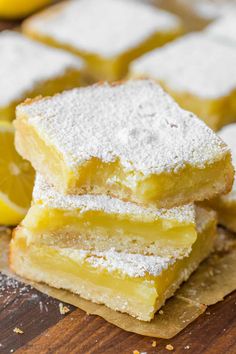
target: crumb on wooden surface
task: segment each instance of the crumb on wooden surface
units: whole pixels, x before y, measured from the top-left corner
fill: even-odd
[[[173,351],[174,349],[173,345],[169,344],[167,344],[165,348],[169,351]]]
[[[64,303],[59,303],[59,308],[60,314],[64,315],[70,311],[69,307],[68,307],[64,305],[62,304]]]
[[[24,331],[17,327],[15,327],[13,331],[14,333],[19,334],[23,334],[24,332]]]
[[[154,340],[152,343],[152,347],[156,347],[157,346],[157,342]]]

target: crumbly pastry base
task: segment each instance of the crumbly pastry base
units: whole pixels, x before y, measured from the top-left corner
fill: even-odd
[[[153,317],[156,311],[165,303],[166,299],[173,295],[182,282],[186,280],[204,258],[211,252],[214,241],[215,231],[215,220],[210,217],[210,220],[203,222],[202,229],[189,257],[175,261],[166,260],[162,259],[160,269],[150,264],[150,274],[146,273],[145,266],[149,267],[148,263],[139,269],[133,266],[133,271],[141,273],[134,274],[124,278],[131,282],[129,286],[136,291],[135,286],[139,287],[138,282],[143,279],[141,298],[137,293],[132,295],[128,292],[127,283],[122,290],[119,284],[120,274],[117,278],[117,271],[128,272],[132,271],[132,265],[127,264],[122,266],[125,258],[122,253],[123,261],[116,253],[116,262],[111,259],[103,260],[104,255],[94,256],[90,255],[92,270],[98,272],[96,277],[97,285],[91,281],[89,270],[85,270],[85,276],[77,274],[78,269],[81,269],[81,258],[78,264],[72,250],[68,248],[66,251],[51,247],[36,246],[34,243],[27,243],[27,237],[24,232],[24,228],[20,227],[15,231],[15,235],[11,244],[10,261],[11,267],[17,274],[31,280],[39,282],[43,282],[54,287],[69,290],[87,299],[97,303],[103,303],[114,310],[127,313],[143,321],[150,321]],[[106,275],[107,273],[109,286],[105,286],[102,282],[99,286],[98,279],[102,268]],[[55,258],[55,253],[50,262],[47,267],[48,253],[56,251],[62,252],[63,257]],[[127,255],[127,262],[132,262],[130,255]],[[142,263],[142,257],[146,257],[141,255],[137,257]],[[69,270],[65,268],[67,264],[71,264]],[[43,258],[38,258],[41,252]],[[64,263],[63,270],[59,268]],[[63,255],[67,255],[66,259]]]
[[[127,253],[136,254],[151,255],[163,257],[178,258],[182,258],[188,256],[191,251],[191,247],[183,247],[175,248],[177,247],[166,246],[164,241],[160,242],[156,241],[150,242],[138,236],[133,237],[117,236],[110,237],[105,235],[103,231],[100,236],[99,233],[91,235],[91,234],[80,233],[75,231],[70,232],[66,231],[54,232],[36,235],[29,232],[29,236],[34,243],[47,245],[50,246],[57,246],[63,248],[67,248],[76,249],[81,248],[85,250],[104,252],[110,249],[114,249],[115,251]]]

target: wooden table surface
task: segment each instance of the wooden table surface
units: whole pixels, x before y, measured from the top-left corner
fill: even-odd
[[[32,288],[0,274],[0,353],[42,354],[46,353],[69,354],[133,354],[134,349],[142,353],[152,354],[156,353],[165,354],[170,352],[164,348],[168,344],[173,344],[175,354],[203,354],[236,354],[236,292],[230,295],[222,302],[210,307],[206,313],[201,316],[173,339],[169,340],[154,339],[158,342],[156,348],[152,347],[153,338],[145,337],[124,331],[108,323],[97,316],[89,316],[84,312],[69,305],[70,311],[67,315],[61,315],[59,309],[59,301],[45,295]],[[0,21],[0,29],[16,27],[18,23]],[[17,326],[25,333],[19,335],[13,331]]]

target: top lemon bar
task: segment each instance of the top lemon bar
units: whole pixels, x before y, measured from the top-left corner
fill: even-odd
[[[205,31],[207,34],[212,36],[217,39],[229,44],[236,46],[236,2],[235,5],[235,12],[231,13],[226,16],[220,18],[207,27]]]
[[[163,47],[152,51],[137,59],[130,65],[130,76],[135,78],[146,77],[154,79],[160,83],[176,100],[182,107],[193,112],[203,119],[211,128],[216,130],[226,124],[236,121],[236,107],[235,103],[236,97],[236,52],[235,48],[206,34],[193,33],[182,37]]]
[[[113,80],[119,79],[126,74],[128,67],[130,61],[146,52],[167,42],[182,33],[182,27],[181,22],[176,16],[147,4],[144,4],[131,0],[84,0],[72,0],[54,6],[26,20],[23,25],[23,32],[31,37],[57,47],[61,47],[70,51],[83,57],[88,65],[90,73],[94,78],[99,79]]]
[[[230,191],[233,180],[233,170],[229,148],[208,127],[191,113],[183,110],[156,83],[146,80],[135,80],[112,85],[106,83],[64,92],[51,98],[29,100],[17,107],[15,126],[16,130],[16,148],[21,155],[30,161],[38,172],[62,194],[106,194],[145,205],[168,208],[212,197],[218,193],[225,193]]]
[[[5,31],[0,34],[0,93],[0,120],[12,120],[15,115],[15,108],[18,103],[28,97],[33,97],[40,94],[45,95],[50,95],[62,90],[80,85],[82,80],[82,74],[84,67],[83,61],[77,57],[63,51],[51,48],[28,39],[19,33],[11,31]]]

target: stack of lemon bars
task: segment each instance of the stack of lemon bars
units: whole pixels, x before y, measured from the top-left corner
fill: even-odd
[[[21,225],[16,228],[11,245],[10,260],[12,269],[23,277],[55,287],[68,290],[96,303],[101,303],[114,310],[126,313],[143,321],[151,321],[156,312],[211,252],[216,232],[216,213],[194,204],[231,191],[234,175],[229,148],[217,135],[193,114],[181,109],[159,85],[150,80],[131,80],[126,82],[114,84],[104,83],[68,91],[50,98],[28,100],[17,107],[16,132],[16,146],[19,153],[26,159],[30,161],[37,172],[32,205]]]

